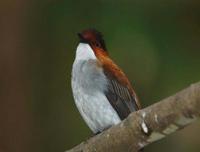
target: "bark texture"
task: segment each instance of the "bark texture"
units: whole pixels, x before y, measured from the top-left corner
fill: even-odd
[[[139,111],[133,113],[127,118],[119,124],[84,142],[70,150],[66,151],[67,152],[108,152],[112,151],[119,152],[125,151],[130,152],[136,152],[143,148],[149,144],[161,139],[174,132],[181,129],[196,120],[200,115],[200,83],[196,83],[185,89],[159,102]]]

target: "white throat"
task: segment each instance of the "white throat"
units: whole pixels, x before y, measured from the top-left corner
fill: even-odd
[[[76,59],[74,60],[83,60],[96,59],[96,57],[92,49],[89,44],[81,43],[79,43],[79,44],[76,51]]]

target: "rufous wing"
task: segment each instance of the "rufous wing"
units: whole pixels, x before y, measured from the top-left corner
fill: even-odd
[[[102,60],[101,62],[104,70],[104,74],[106,75],[108,81],[108,85],[107,89],[105,93],[107,98],[112,106],[118,114],[119,116],[122,120],[128,116],[131,112],[136,111],[140,109],[140,105],[135,93],[128,79],[121,69],[109,58],[102,58]]]

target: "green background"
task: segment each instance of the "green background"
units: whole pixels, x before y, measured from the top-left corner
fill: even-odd
[[[15,23],[19,21],[20,32],[15,34],[22,35],[19,42],[24,50],[19,58],[23,58],[23,71],[22,75],[26,78],[26,83],[24,106],[25,111],[22,115],[26,115],[26,119],[22,120],[21,116],[18,112],[14,114],[16,117],[14,125],[8,132],[12,131],[12,136],[5,132],[2,136],[2,152],[14,151],[62,152],[78,144],[92,135],[91,132],[81,117],[74,103],[71,88],[71,70],[78,42],[77,33],[86,28],[95,28],[102,32],[106,41],[107,47],[111,57],[124,71],[132,83],[141,101],[143,107],[150,105],[200,80],[200,2],[193,0],[188,1],[182,0],[154,0],[150,1],[136,0],[120,0],[116,1],[112,0],[81,1],[57,0],[39,0],[22,2],[22,0],[17,2],[7,1],[2,2],[2,11],[5,6],[5,12],[9,12],[16,8],[16,13],[23,8],[21,20],[13,21],[14,25],[4,22],[6,29],[7,26],[16,27]],[[157,151],[168,152],[200,152],[200,122],[198,121],[191,126],[162,140],[152,144],[145,148],[145,152],[153,152]],[[17,135],[14,139],[13,134],[19,131],[15,126],[21,123],[26,125],[26,132],[21,131],[23,135]],[[8,120],[4,117],[5,111],[2,115],[3,121]],[[12,47],[19,48],[11,43],[8,44]],[[14,108],[19,109],[18,102]],[[14,121],[10,115],[9,120]],[[24,6],[19,4],[24,2]],[[5,32],[5,36],[10,33]],[[15,35],[13,39],[18,39]]]

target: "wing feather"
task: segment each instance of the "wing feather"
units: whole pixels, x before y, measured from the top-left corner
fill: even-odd
[[[117,112],[119,116],[122,120],[127,117],[130,113],[139,109],[140,109],[140,105],[135,93],[128,79],[121,69],[118,68],[116,64],[113,63],[113,61],[107,59],[107,60],[103,62],[104,72],[104,73],[108,79],[108,87],[105,93],[107,98],[108,99],[110,103]]]

